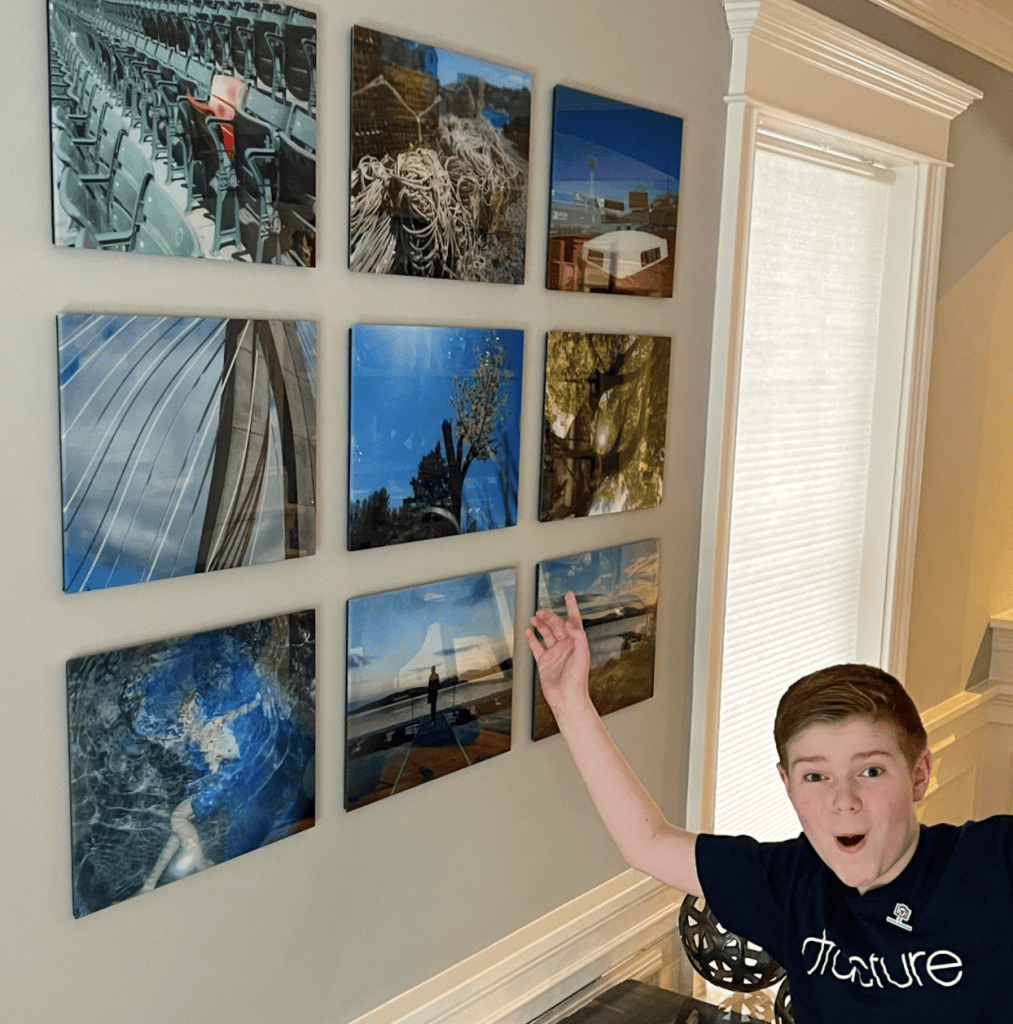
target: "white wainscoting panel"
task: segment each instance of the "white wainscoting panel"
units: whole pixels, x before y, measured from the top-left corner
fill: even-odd
[[[980,819],[996,813],[1013,813],[1013,615],[1013,611],[991,619],[992,645],[989,679],[971,690],[961,692],[922,714],[933,755],[933,771],[928,792],[919,807],[919,818],[926,823]]]

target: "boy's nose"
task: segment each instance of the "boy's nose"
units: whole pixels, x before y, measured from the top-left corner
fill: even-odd
[[[860,805],[860,799],[856,786],[849,781],[839,783],[835,788],[833,800],[835,810],[852,810],[857,809]]]

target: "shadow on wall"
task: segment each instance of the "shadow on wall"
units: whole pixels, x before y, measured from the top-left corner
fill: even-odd
[[[989,679],[991,670],[992,626],[987,626],[982,640],[970,670],[965,688],[969,690]]]
[[[1007,185],[1013,178],[1013,75],[866,0],[798,0],[804,5],[981,90],[985,95],[951,123],[950,158],[954,165],[947,173],[938,295],[941,299],[991,250],[1013,231],[1013,192]]]
[[[962,54],[968,68],[961,76],[959,69],[952,72],[982,90],[985,95],[954,121],[951,130],[950,156],[955,165],[948,170],[943,226],[943,246],[940,265],[939,294],[940,299],[967,274],[981,259],[1013,231],[1013,190],[1008,186],[1013,179],[1013,74],[969,55]],[[961,160],[964,139],[973,139],[967,148],[973,150],[973,159]],[[974,68],[974,78],[967,73]]]

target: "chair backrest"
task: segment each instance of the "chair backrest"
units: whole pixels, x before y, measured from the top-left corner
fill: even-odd
[[[284,87],[285,43],[285,15],[271,13],[265,9],[258,16],[255,27],[254,57],[258,76],[271,87]]]
[[[183,213],[153,178],[147,182],[138,215],[132,250],[139,253],[169,255],[199,258],[205,256],[198,239]]]
[[[108,196],[107,222],[110,230],[124,232],[132,232],[136,221],[138,208],[148,179],[153,178],[153,170],[150,160],[138,144],[128,135],[124,134],[119,137],[113,159]]]
[[[111,169],[113,156],[121,142],[121,137],[127,134],[127,127],[122,118],[114,108],[109,109],[99,134],[99,140],[96,151],[96,170]]]
[[[294,142],[304,150],[311,154],[315,154],[316,144],[316,119],[297,107],[292,110],[286,134]]]
[[[294,12],[285,28],[285,73],[286,85],[295,97],[304,102],[310,102],[313,91],[316,60],[316,19],[302,12]]]
[[[93,94],[88,118],[81,138],[98,139],[107,113],[111,107],[111,99],[107,94],[101,91],[97,91]]]
[[[290,114],[290,109],[288,105],[265,93],[250,87],[241,100],[240,109],[252,118],[260,121],[275,131],[283,131],[287,126]]]
[[[184,78],[192,86],[191,91],[195,98],[206,101],[210,99],[215,71],[214,67],[206,64],[196,58],[190,58],[187,63]]]
[[[253,73],[254,67],[254,13],[243,10],[238,10],[232,20],[232,35],[231,60],[237,74],[245,77]]]
[[[314,151],[301,145],[296,137],[289,135],[282,137],[279,152],[279,196],[283,201],[301,205],[312,205],[316,195],[316,160]],[[315,142],[315,122],[313,137]]]

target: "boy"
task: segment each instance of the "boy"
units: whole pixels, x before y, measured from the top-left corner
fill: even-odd
[[[668,823],[612,742],[587,696],[589,650],[574,595],[566,594],[567,621],[544,609],[537,612],[525,634],[538,666],[543,691],[598,811],[629,864],[682,891],[705,896],[722,925],[764,947],[787,971],[797,1024],[1013,1021],[1013,979],[1006,975],[1013,958],[1013,818],[1000,816],[962,826],[919,826],[913,809],[928,787],[931,763],[924,730],[913,703],[893,676],[867,666],[837,666],[800,679],[782,696],[775,723],[779,774],[804,831],[795,841],[762,844],[746,837],[697,835]]]

